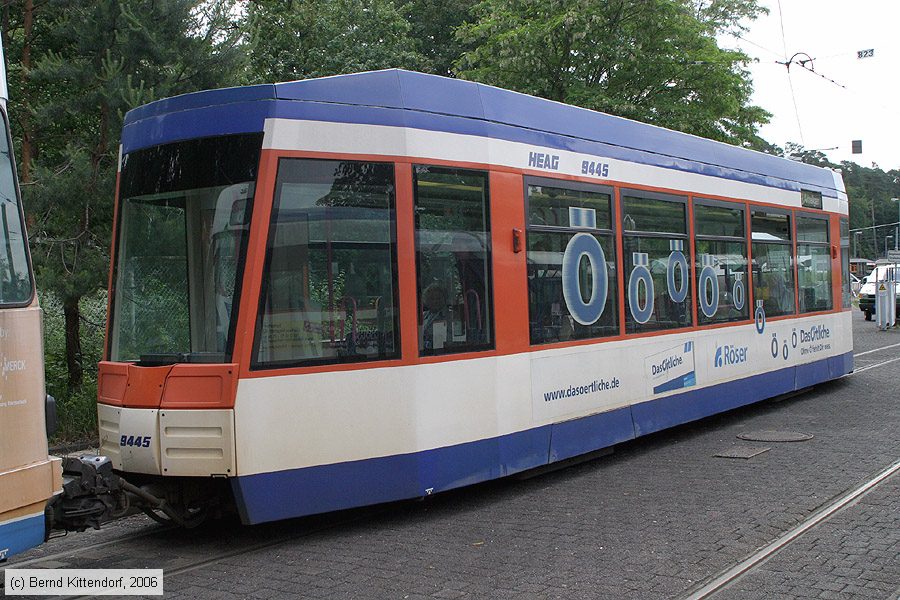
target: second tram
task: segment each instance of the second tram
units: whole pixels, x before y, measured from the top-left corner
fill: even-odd
[[[47,532],[45,508],[49,500],[62,491],[61,460],[48,455],[48,421],[55,420],[55,406],[46,394],[44,381],[42,312],[38,303],[31,266],[23,213],[16,175],[6,109],[6,77],[0,50],[0,170],[0,562],[43,542]]]

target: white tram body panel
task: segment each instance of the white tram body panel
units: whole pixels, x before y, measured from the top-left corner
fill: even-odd
[[[754,325],[703,332],[607,343],[600,345],[416,366],[323,374],[257,378],[240,381],[235,409],[238,475],[249,475],[419,452],[509,435],[531,429],[640,405],[649,412],[667,397],[706,390],[714,394],[720,385],[787,369],[800,390],[806,386],[794,368],[828,370],[828,358],[839,358],[852,351],[849,313],[770,323],[760,335]],[[688,356],[683,366],[691,368],[655,378],[648,356]],[[610,388],[551,400],[545,395],[578,386],[587,387],[595,381],[610,382]],[[745,358],[733,364],[716,363],[717,350],[727,346],[746,350]],[[666,392],[653,393],[654,384],[675,380],[693,371],[697,381]],[[829,333],[800,344],[799,333],[824,327]],[[746,403],[724,391],[719,399],[723,408]],[[656,430],[649,422],[644,429],[617,433],[627,439]],[[791,345],[793,332],[798,332],[798,344]],[[788,359],[783,358],[784,342],[788,343]],[[773,340],[777,340],[777,356],[772,356]],[[752,385],[770,385],[765,379]],[[694,345],[684,354],[684,344]]]

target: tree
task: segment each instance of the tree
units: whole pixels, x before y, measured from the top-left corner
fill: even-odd
[[[79,300],[106,286],[118,140],[125,111],[156,98],[232,82],[239,65],[238,36],[229,20],[230,2],[103,0],[76,4],[63,0],[47,0],[37,8],[26,0],[22,22],[32,19],[31,31],[41,31],[39,37],[9,25],[8,35],[21,35],[21,54],[9,56],[21,78],[11,78],[11,114],[35,126],[20,130],[20,144],[30,146],[31,162],[21,170],[34,175],[23,186],[30,228],[36,274],[40,288],[57,296],[63,304],[69,393],[80,387],[83,377]]]
[[[403,12],[411,27],[409,35],[414,42],[416,50],[421,56],[420,70],[430,73],[445,76],[455,76],[456,72],[455,64],[463,53],[475,49],[455,33],[459,27],[472,22],[474,18],[473,9],[479,0],[412,0],[403,5]]]
[[[416,45],[410,36],[411,26],[392,0],[272,0],[258,0],[248,7],[241,26],[244,31],[248,61],[247,80],[252,83],[268,83],[395,67],[419,69],[427,62],[415,49]]]
[[[764,109],[748,104],[753,86],[745,66],[749,58],[741,52],[718,47],[715,34],[738,28],[743,20],[754,18],[761,10],[754,0],[718,0],[712,3],[684,0],[484,0],[475,7],[476,22],[459,27],[460,38],[475,48],[464,54],[458,64],[461,77],[736,144],[762,145],[756,129],[770,117]]]

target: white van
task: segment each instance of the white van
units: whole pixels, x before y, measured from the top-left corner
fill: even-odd
[[[866,320],[871,320],[875,310],[876,283],[886,278],[888,269],[893,268],[894,264],[880,264],[868,275],[863,279],[859,294],[859,308],[865,315]],[[900,293],[900,282],[895,283],[896,288],[896,292]],[[900,313],[900,296],[898,296],[898,313]]]

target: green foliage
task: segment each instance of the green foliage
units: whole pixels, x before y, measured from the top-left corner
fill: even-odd
[[[411,27],[410,36],[414,42],[416,51],[421,57],[421,71],[444,76],[454,76],[456,72],[455,63],[465,52],[473,50],[473,46],[456,35],[457,28],[472,21],[473,17],[473,9],[479,0],[411,0],[404,5],[402,10]]]
[[[898,223],[899,202],[893,202],[891,198],[900,198],[900,170],[883,171],[875,166],[865,167],[849,162],[843,162],[838,166],[841,170],[850,200],[850,229],[864,228],[882,224]],[[895,226],[885,226],[866,230],[857,237],[856,256],[875,259],[883,256],[886,236],[895,236]],[[890,249],[894,248],[894,239],[887,241]]]
[[[60,298],[73,297],[77,298],[105,287],[108,270],[108,257],[110,226],[113,216],[111,193],[101,191],[114,189],[115,168],[94,170],[87,150],[74,144],[68,144],[59,153],[67,162],[52,166],[39,162],[34,169],[35,181],[23,186],[24,203],[33,219],[30,234],[37,279],[41,290],[51,291]]]
[[[240,76],[243,57],[237,46],[241,36],[231,22],[235,1],[167,0],[159,3],[136,0],[98,0],[78,4],[63,0],[39,2],[11,2],[3,30],[9,64],[10,112],[18,155],[27,161],[20,168],[38,286],[64,316],[61,339],[53,338],[48,327],[48,380],[59,402],[65,433],[78,431],[94,421],[95,367],[102,343],[83,330],[82,301],[106,287],[119,135],[126,110],[157,98],[232,83]]]
[[[248,81],[254,83],[266,83],[396,67],[415,69],[424,68],[426,61],[416,50],[410,34],[412,27],[392,0],[331,0],[324,2],[316,0],[259,0],[248,7],[242,26],[247,35]]]
[[[458,63],[462,77],[546,98],[651,123],[726,142],[750,145],[760,144],[756,127],[768,120],[769,113],[749,103],[752,87],[745,65],[748,58],[740,52],[719,48],[714,34],[735,27],[740,20],[755,17],[761,10],[753,0],[719,1],[708,6],[683,0],[575,0],[568,2],[537,0],[484,0],[475,7],[477,22],[460,26],[459,37],[475,48],[463,55]]]
[[[97,365],[101,358],[104,339],[107,295],[102,291],[81,300],[81,329],[85,368],[84,383],[74,391],[67,390],[67,377],[65,331],[62,304],[53,294],[40,293],[40,302],[44,312],[44,351],[47,392],[56,398],[59,427],[52,443],[96,438]]]

